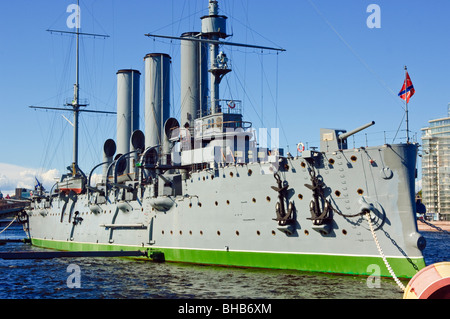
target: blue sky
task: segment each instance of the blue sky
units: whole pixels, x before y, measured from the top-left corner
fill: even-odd
[[[282,53],[230,47],[223,48],[230,58],[233,71],[221,83],[222,98],[242,99],[245,119],[253,122],[254,127],[280,128],[280,145],[294,154],[298,141],[314,147],[319,145],[319,131],[321,127],[340,128],[350,130],[373,120],[377,123],[366,131],[369,144],[391,143],[399,127],[396,142],[405,142],[404,102],[396,96],[404,81],[404,68],[406,64],[416,91],[409,104],[410,136],[420,143],[420,130],[432,119],[446,116],[449,97],[450,51],[450,2],[446,0],[425,1],[421,0],[278,0],[221,0],[220,13],[228,16],[229,41],[281,47],[288,51]],[[35,175],[49,183],[72,162],[72,128],[62,115],[71,121],[72,113],[30,110],[29,105],[61,107],[72,96],[75,77],[75,42],[72,36],[48,33],[46,29],[69,30],[66,23],[69,14],[66,9],[74,0],[0,1],[0,135],[2,147],[0,154],[0,191],[11,190],[18,186],[32,186]],[[82,38],[81,50],[80,96],[89,100],[89,109],[116,111],[116,73],[119,69],[134,68],[143,72],[143,58],[147,53],[164,52],[172,56],[172,116],[179,117],[179,42],[145,37],[145,32],[177,36],[184,32],[200,30],[200,16],[207,14],[207,0],[140,0],[130,1],[108,0],[97,1],[84,0],[80,3],[82,32],[108,34],[108,39]],[[80,167],[86,172],[102,160],[102,145],[107,138],[115,138],[116,117],[83,113],[80,118]],[[381,28],[368,28],[366,20],[372,14],[366,10],[371,3],[380,7]],[[355,136],[355,147],[365,145],[366,134]],[[141,129],[144,130],[143,112],[144,90],[141,82]]]

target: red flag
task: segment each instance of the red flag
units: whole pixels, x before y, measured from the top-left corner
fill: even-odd
[[[408,72],[406,72],[406,78],[400,91],[399,94],[398,94],[401,99],[406,100],[406,103],[409,103],[409,99],[414,95],[415,91],[414,87],[410,78]]]

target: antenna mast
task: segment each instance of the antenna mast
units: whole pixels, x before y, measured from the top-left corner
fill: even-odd
[[[226,33],[226,23],[227,17],[219,14],[218,0],[209,0],[209,6],[208,15],[201,17],[202,23],[201,32],[195,36],[183,37],[178,37],[152,34],[148,33],[145,36],[180,40],[185,41],[198,42],[208,44],[209,48],[209,72],[211,73],[209,87],[210,92],[209,105],[209,114],[214,114],[220,112],[219,101],[219,84],[224,76],[232,70],[228,68],[226,54],[223,52],[219,52],[219,45],[235,46],[280,51],[285,51],[285,49],[255,45],[222,41],[220,40],[229,37]]]
[[[74,86],[74,98],[72,102],[72,105],[74,113],[74,127],[73,156],[72,171],[74,177],[77,173],[78,163],[78,129],[79,107],[80,107],[79,100],[79,45],[80,17],[79,0],[77,0],[77,8],[76,31],[76,82]]]
[[[66,103],[65,106],[71,106],[71,108],[42,107],[36,106],[29,106],[30,108],[39,109],[44,109],[69,111],[73,111],[74,120],[73,123],[73,153],[72,172],[72,176],[76,176],[79,170],[78,165],[78,144],[79,112],[87,112],[109,114],[116,114],[116,112],[101,111],[81,110],[80,107],[85,107],[89,104],[86,103],[80,104],[79,93],[79,45],[80,35],[83,35],[97,37],[101,37],[106,38],[110,36],[106,35],[99,34],[81,33],[80,30],[80,13],[79,0],[77,0],[76,17],[76,32],[69,31],[49,30],[46,31],[53,33],[53,32],[75,34],[76,36],[76,82],[74,85],[74,95],[71,103]]]

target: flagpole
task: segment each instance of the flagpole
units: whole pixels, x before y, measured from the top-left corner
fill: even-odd
[[[406,126],[407,140],[407,144],[409,144],[409,130],[408,113],[408,102],[407,81],[407,67],[405,64],[404,68],[405,72],[405,103],[406,121]]]

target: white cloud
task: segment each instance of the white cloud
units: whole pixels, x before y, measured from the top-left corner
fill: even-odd
[[[8,195],[14,195],[16,188],[34,189],[36,182],[36,177],[48,192],[56,182],[60,180],[61,174],[58,169],[38,169],[23,167],[12,164],[0,163],[0,190],[4,196]],[[91,179],[91,185],[102,182],[102,173],[93,173]]]
[[[51,188],[61,175],[57,169],[40,169],[28,168],[15,165],[12,164],[0,163],[0,190],[4,195],[9,194],[11,195],[15,193],[15,188],[21,188],[34,189],[36,182],[35,178],[37,178],[42,185],[48,190]]]

